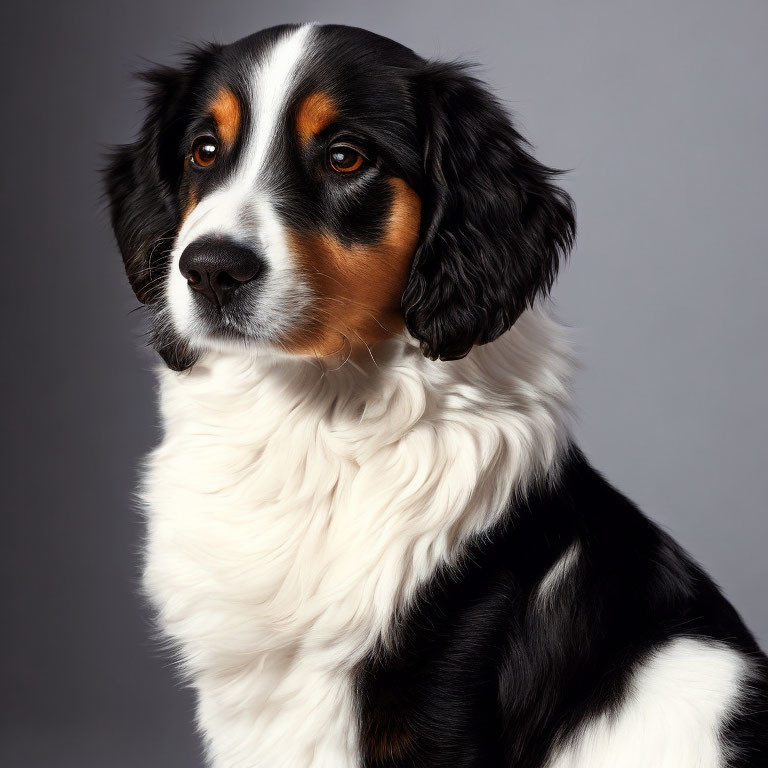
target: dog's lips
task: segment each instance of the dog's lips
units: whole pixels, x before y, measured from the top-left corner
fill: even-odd
[[[223,306],[215,305],[203,297],[196,294],[194,299],[196,319],[204,328],[206,334],[217,337],[245,339],[250,338],[252,334],[246,329],[246,324],[242,315],[242,311],[237,305],[237,299]]]

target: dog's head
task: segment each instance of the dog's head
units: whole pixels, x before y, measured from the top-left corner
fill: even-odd
[[[552,183],[555,172],[537,162],[497,101],[462,65],[429,63],[403,46],[363,30],[337,26],[286,26],[265,30],[233,44],[195,49],[180,68],[158,68],[145,75],[150,88],[146,118],[138,140],[115,151],[105,174],[113,224],[131,284],[139,300],[153,309],[156,347],[171,368],[189,368],[201,350],[225,346],[265,346],[300,355],[331,356],[408,331],[430,358],[454,359],[504,333],[537,295],[550,289],[560,260],[572,243],[575,222],[570,198]]]

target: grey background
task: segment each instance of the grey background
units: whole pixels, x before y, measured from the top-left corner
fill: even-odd
[[[579,244],[554,293],[561,317],[576,328],[584,367],[576,382],[580,440],[597,467],[669,530],[707,567],[764,643],[768,643],[766,473],[768,276],[768,105],[766,97],[768,5],[764,0],[725,2],[509,2],[325,1],[236,2],[135,0],[121,4],[83,2],[20,3],[3,11],[1,151],[3,285],[3,532],[0,538],[1,589],[0,765],[11,767],[190,768],[200,764],[190,696],[177,685],[169,661],[154,644],[136,589],[141,526],[131,499],[138,459],[157,439],[150,354],[142,349],[141,323],[98,199],[97,166],[102,145],[131,138],[139,122],[139,89],[128,76],[146,58],[167,62],[185,39],[230,41],[259,28],[287,21],[318,20],[365,26],[432,56],[474,58],[548,164],[573,169],[565,184],[578,203]]]

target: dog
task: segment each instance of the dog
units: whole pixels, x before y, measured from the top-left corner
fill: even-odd
[[[232,44],[195,47],[178,66],[149,71],[146,120],[135,142],[114,149],[104,175],[112,222],[132,288],[152,319],[152,342],[165,364],[158,372],[164,438],[145,463],[141,495],[148,522],[144,587],[197,695],[197,716],[209,763],[217,768],[332,766],[512,766],[522,768],[734,768],[768,766],[768,660],[738,615],[699,566],[592,468],[571,437],[569,387],[574,361],[568,334],[551,316],[546,296],[575,236],[575,210],[555,171],[538,162],[498,101],[464,64],[429,61],[377,34],[344,26],[288,25],[262,31]]]

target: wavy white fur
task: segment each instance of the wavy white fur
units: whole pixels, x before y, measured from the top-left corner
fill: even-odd
[[[554,472],[567,435],[571,354],[562,329],[540,307],[525,313],[508,333],[494,343],[474,349],[465,359],[447,363],[427,361],[411,340],[398,339],[376,347],[376,364],[333,367],[311,360],[245,352],[210,352],[187,373],[160,372],[161,409],[166,436],[148,460],[143,496],[149,522],[145,586],[199,696],[199,721],[215,768],[353,766],[358,764],[352,676],[355,666],[388,631],[395,614],[442,562],[452,562],[468,537],[492,525],[513,494]]]
[[[547,768],[722,768],[728,764],[728,757],[718,737],[722,726],[738,707],[750,674],[748,660],[725,645],[679,636],[653,653],[635,673],[630,683],[630,692],[617,713],[600,715],[547,764]]]

